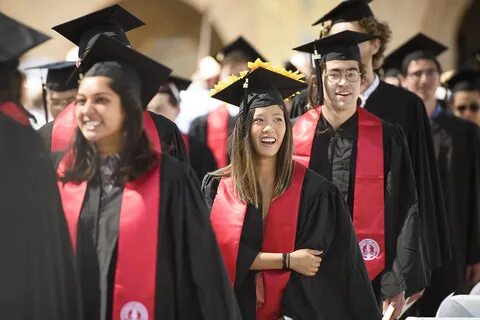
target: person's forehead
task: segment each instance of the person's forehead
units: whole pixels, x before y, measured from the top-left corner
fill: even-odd
[[[413,60],[408,64],[408,68],[410,71],[414,69],[416,70],[421,69],[432,69],[432,68],[436,69],[437,67],[436,63],[432,60],[428,59],[419,59],[417,60]]]
[[[75,89],[70,89],[72,90],[62,91],[57,91],[49,90],[50,95],[52,98],[56,98],[69,97],[73,95],[76,95],[77,90]]]
[[[358,69],[358,61],[352,60],[331,60],[326,62],[327,69],[346,68],[353,68],[357,67]]]
[[[460,90],[462,91],[458,91],[453,94],[453,97],[457,99],[462,99],[471,98],[478,99],[480,96],[480,91],[476,90],[468,90],[470,91],[464,90]]]
[[[338,22],[332,25],[330,31],[330,35],[331,35],[344,31],[348,30],[357,32],[361,32],[364,33],[365,31],[360,25],[358,21],[353,21],[349,22]]]

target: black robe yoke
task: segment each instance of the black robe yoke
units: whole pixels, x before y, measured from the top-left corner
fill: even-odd
[[[67,319],[78,320],[82,319],[80,296],[72,249],[57,187],[55,175],[48,153],[44,150],[40,138],[32,128],[23,126],[0,113],[0,318],[22,320],[60,320]]]
[[[383,133],[384,166],[385,238],[386,260],[385,270],[371,282],[379,302],[386,297],[391,297],[407,289],[411,292],[416,292],[423,288],[427,285],[429,278],[425,269],[425,265],[421,243],[421,234],[414,175],[411,167],[410,158],[403,131],[399,126],[382,121]],[[341,191],[348,205],[351,216],[353,213],[357,152],[358,130],[358,114],[356,113],[335,131],[323,116],[319,121],[317,128],[317,133],[312,144],[310,163],[310,168],[334,183]]]
[[[380,315],[359,249],[358,244],[346,206],[338,189],[330,183],[310,170],[306,170],[301,195],[295,245],[295,250],[307,248],[324,251],[323,259],[318,273],[312,277],[303,276],[293,271],[283,297],[281,314],[289,316],[296,320],[347,319],[380,319]],[[249,269],[261,249],[263,240],[262,209],[248,205],[241,236],[236,268],[235,291],[244,320],[254,320],[256,307],[255,277],[258,272]],[[212,207],[220,179],[207,175],[202,186],[208,207]]]
[[[191,124],[189,130],[188,134],[194,137],[198,140],[206,145],[211,149],[211,146],[208,146],[207,141],[207,120],[208,114],[206,115],[200,116],[194,119]],[[228,120],[228,136],[230,136],[233,131],[234,125],[235,127],[236,117],[232,116],[229,113]],[[227,154],[228,152],[228,145],[227,143]]]
[[[155,320],[226,319],[241,319],[239,312],[210,223],[207,210],[200,192],[198,181],[191,168],[168,155],[163,154],[161,160],[161,172],[158,249],[156,275]],[[115,187],[100,204],[100,189],[97,182],[91,181],[88,186],[79,219],[77,241],[77,256],[85,307],[88,312],[85,319],[111,319],[114,279],[116,264],[116,250],[122,193],[121,186]]]
[[[175,123],[164,117],[153,112],[148,111],[155,124],[156,128],[158,132],[162,149],[162,152],[170,155],[182,161],[187,161],[187,157],[184,144],[179,130]],[[41,127],[38,131],[41,136],[45,146],[49,150],[51,150],[52,133],[54,122],[50,122]]]
[[[205,175],[210,172],[217,170],[217,164],[215,159],[211,151],[206,144],[202,143],[201,141],[190,135],[188,135],[189,142],[188,153],[189,161],[192,168],[195,172],[200,181],[202,181]]]
[[[465,287],[465,269],[467,265],[480,262],[480,137],[478,127],[474,124],[455,117],[443,111],[432,119],[432,127],[433,139],[440,172],[440,176],[445,195],[453,248],[454,260],[433,271],[431,285],[426,291],[424,297],[420,300],[419,305],[422,315],[429,316],[434,316],[439,305],[444,298],[452,292],[463,293],[468,293],[470,288]]]

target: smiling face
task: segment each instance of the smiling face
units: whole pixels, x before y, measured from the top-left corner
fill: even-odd
[[[359,63],[353,60],[344,61],[340,60],[334,60],[326,62],[322,77],[323,77],[324,102],[326,106],[338,111],[356,108],[358,98],[360,94],[360,88],[362,80],[362,75],[360,74]]]
[[[257,159],[275,158],[283,142],[285,136],[286,128],[284,113],[281,107],[277,105],[273,105],[268,107],[256,108],[253,116],[253,120],[250,132],[250,137]]]
[[[75,115],[78,127],[85,139],[95,144],[101,153],[117,153],[121,148],[123,140],[123,127],[125,119],[125,113],[121,104],[120,96],[113,91],[109,84],[110,78],[102,76],[96,76],[94,77],[87,77],[82,80],[78,89]]]

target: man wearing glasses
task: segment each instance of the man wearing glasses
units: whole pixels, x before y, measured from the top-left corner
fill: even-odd
[[[480,196],[480,140],[479,129],[473,123],[457,118],[441,107],[440,103],[436,100],[435,93],[440,84],[441,66],[436,57],[447,48],[425,35],[419,34],[397,50],[404,53],[402,64],[402,86],[418,95],[423,101],[432,125],[432,134],[447,210],[453,249],[453,260],[432,272],[431,285],[426,291],[423,299],[419,301],[422,316],[434,316],[441,301],[452,292],[465,293],[474,285],[480,281]],[[464,104],[475,109],[476,101]],[[458,96],[456,100],[460,109]]]

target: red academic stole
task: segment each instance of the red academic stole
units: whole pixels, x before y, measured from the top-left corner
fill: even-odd
[[[151,319],[155,319],[155,297],[158,233],[160,200],[160,163],[157,163],[153,169],[142,177],[125,184],[123,192],[120,214],[119,229],[117,249],[117,258],[114,283],[113,306],[113,319]],[[64,211],[74,251],[76,251],[78,222],[87,187],[87,182],[75,183],[71,182],[63,184],[59,179],[58,183]],[[57,170],[57,176],[61,177],[73,158],[70,151],[62,159]]]
[[[54,152],[63,151],[68,149],[77,129],[77,125],[75,117],[75,100],[65,108],[57,117],[54,122],[51,139],[51,151]],[[150,114],[146,110],[143,114],[143,122],[146,133],[152,144],[155,151],[160,152],[161,148],[157,130]]]
[[[227,149],[229,115],[227,107],[224,105],[207,114],[206,129],[206,142],[208,146],[212,152],[217,163],[217,167],[224,167],[228,164]]]
[[[21,110],[19,106],[12,102],[6,102],[0,105],[0,113],[5,115],[8,117],[24,126],[30,126],[30,122],[28,118],[25,113]]]
[[[190,154],[190,139],[188,135],[184,133],[181,133],[182,138],[184,143],[187,156],[188,158]]]
[[[358,134],[356,168],[353,208],[353,223],[363,258],[365,262],[370,280],[372,280],[385,269],[385,247],[384,200],[384,176],[383,133],[381,120],[370,113],[361,108],[357,108],[358,116]],[[310,110],[299,118],[293,127],[294,145],[294,159],[309,167],[312,146],[321,112],[321,108]]]
[[[211,222],[220,249],[222,253],[228,274],[233,287],[236,275],[236,264],[241,236],[247,205],[239,199],[235,192],[232,177],[221,178],[211,212]],[[284,193],[271,202],[264,230],[264,241],[262,245],[262,251],[276,253],[286,253],[294,251],[300,198],[306,167],[294,161],[292,183]],[[257,319],[262,320],[278,319],[280,311],[283,294],[290,277],[290,271],[276,270],[262,271],[265,291],[265,303],[257,311]]]

